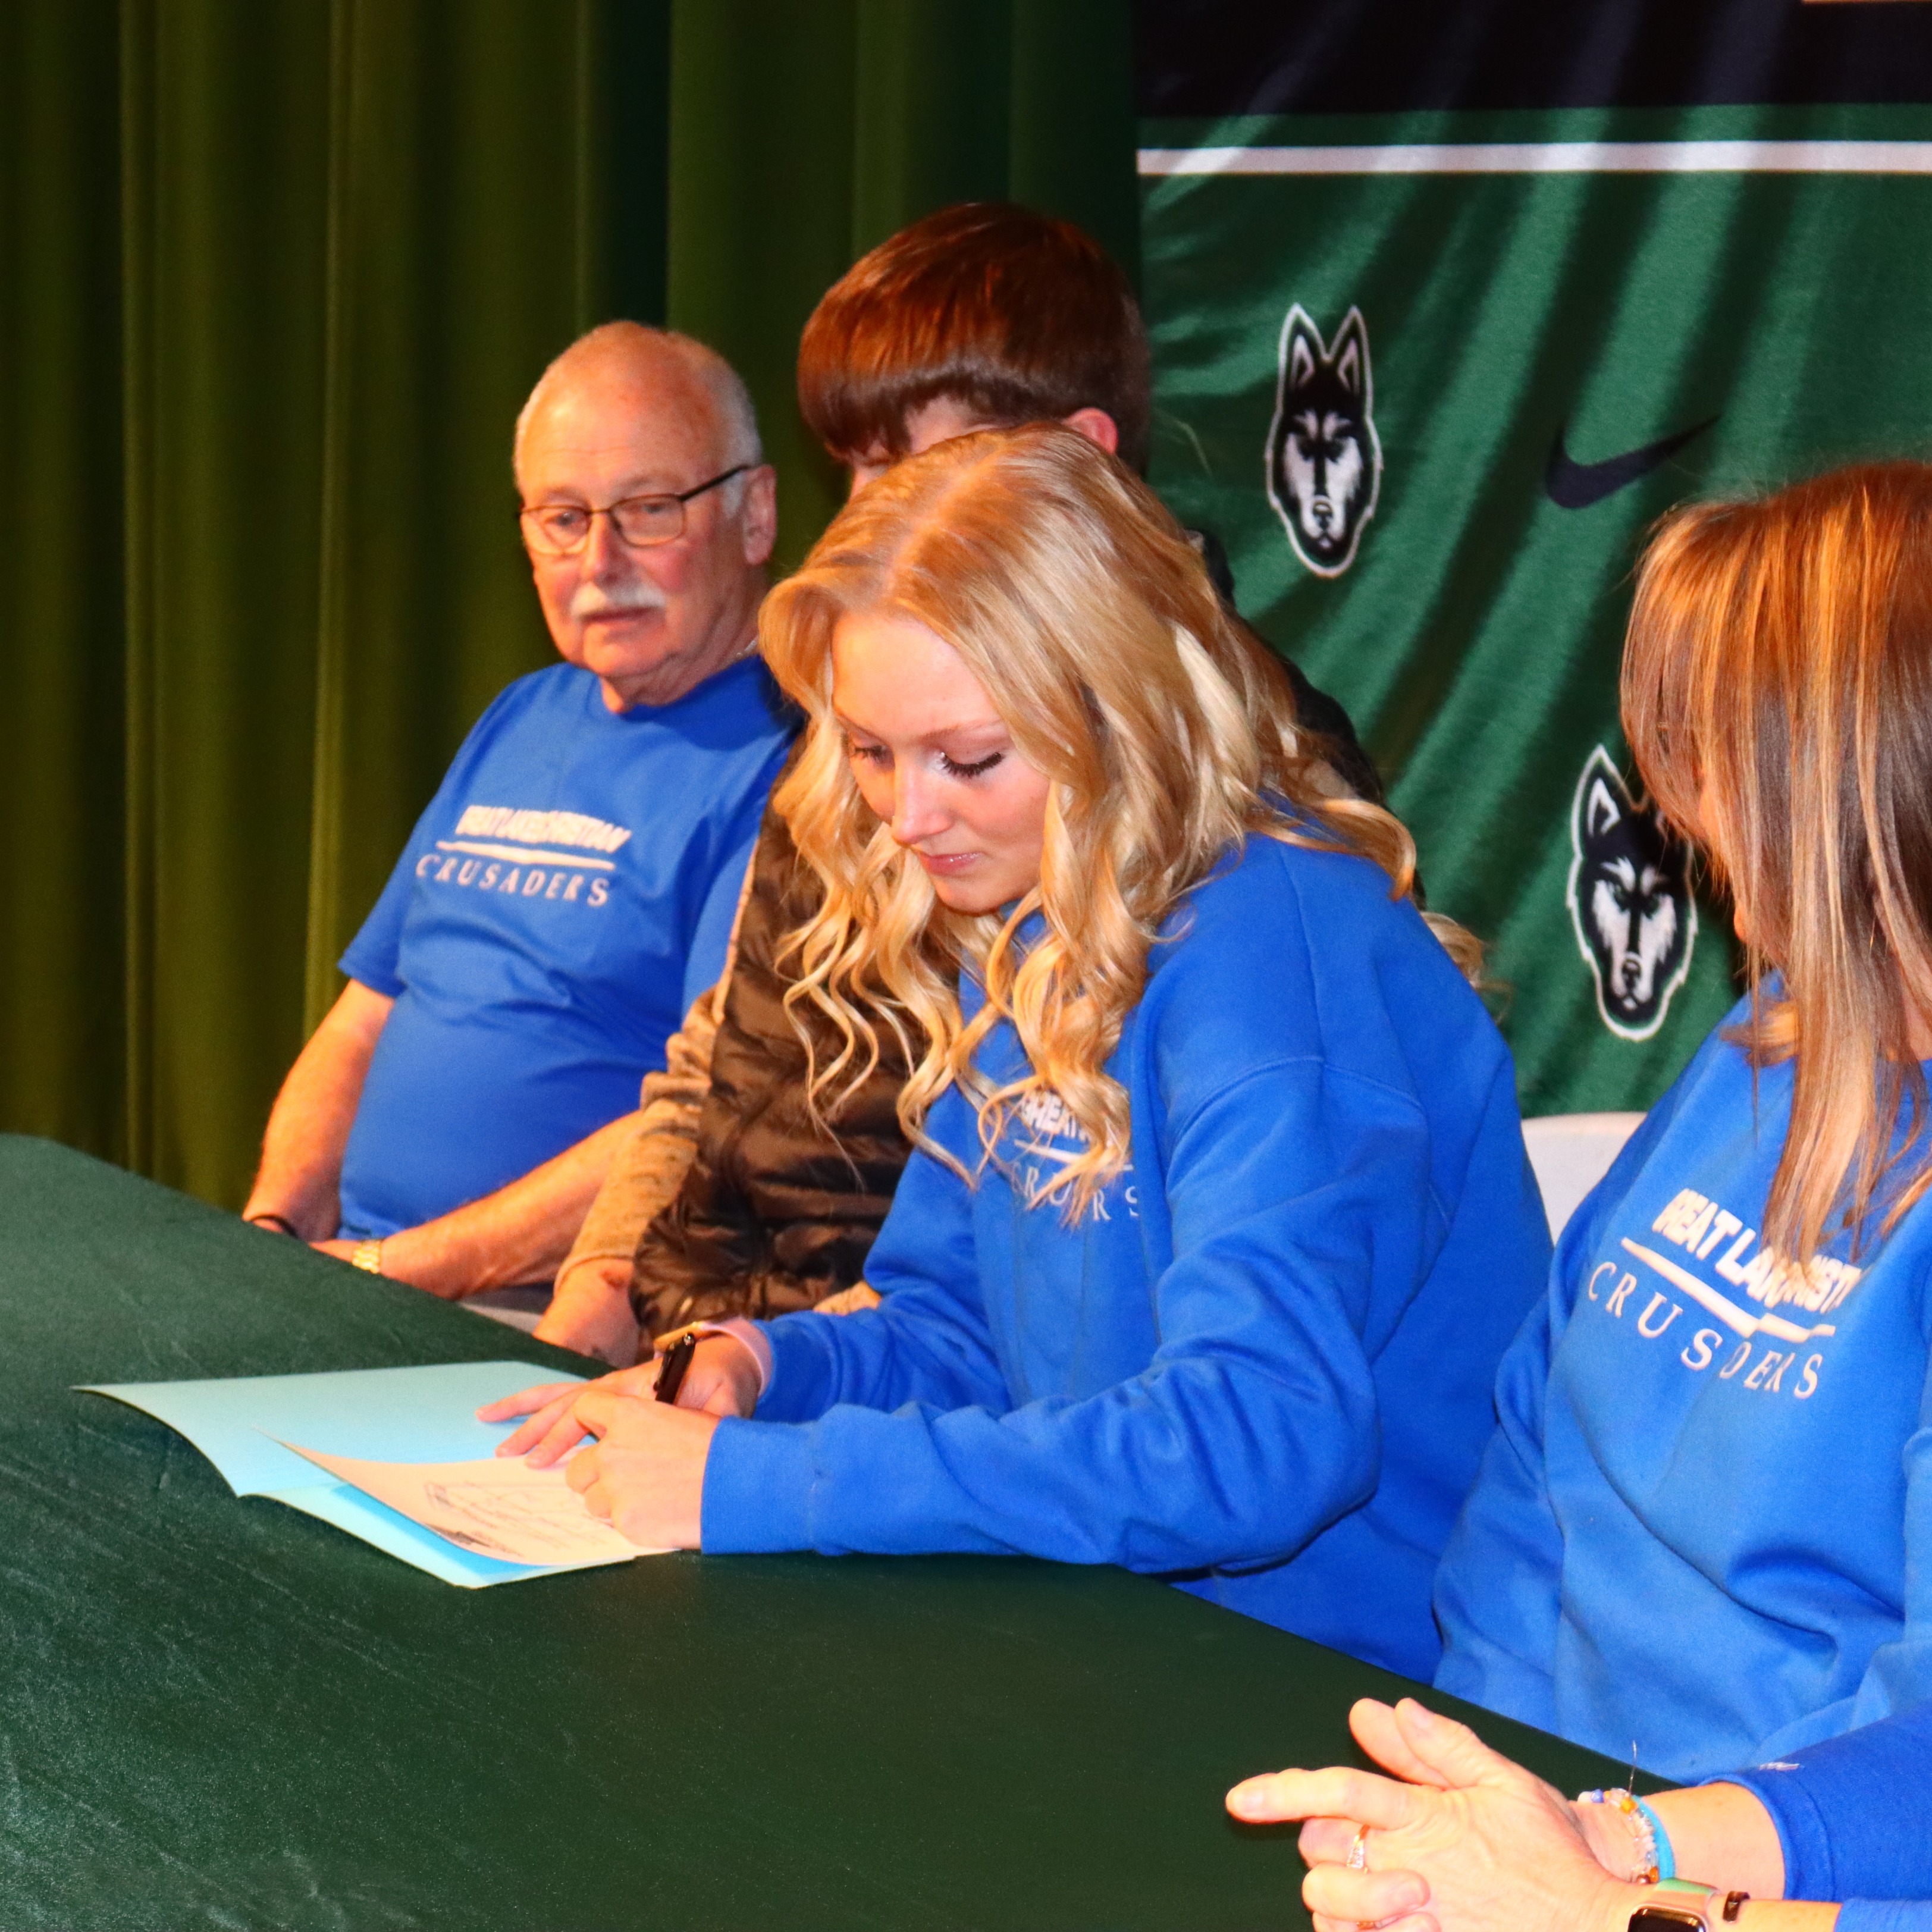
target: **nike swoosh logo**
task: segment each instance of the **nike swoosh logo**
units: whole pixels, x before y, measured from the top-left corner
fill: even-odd
[[[1720,420],[1714,416],[1691,428],[1602,462],[1580,464],[1570,457],[1564,446],[1564,430],[1560,428],[1547,460],[1544,484],[1549,499],[1559,508],[1575,510],[1592,506],[1646,476]]]

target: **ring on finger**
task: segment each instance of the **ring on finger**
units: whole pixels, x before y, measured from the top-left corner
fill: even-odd
[[[1346,1860],[1346,1868],[1365,1872],[1369,1869],[1367,1844],[1370,1827],[1366,1824],[1359,1825]],[[1358,1932],[1375,1932],[1381,1921],[1357,1921]]]

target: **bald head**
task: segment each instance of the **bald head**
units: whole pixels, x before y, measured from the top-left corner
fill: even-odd
[[[512,463],[520,487],[524,481],[524,456],[528,436],[539,419],[556,412],[646,416],[693,443],[713,471],[764,462],[754,406],[743,382],[724,358],[692,337],[628,321],[614,321],[593,328],[564,350],[543,371],[517,419]]]
[[[613,322],[580,338],[544,370],[518,418],[513,454],[516,481],[526,511],[562,506],[591,513],[577,549],[561,554],[547,542],[530,544],[533,576],[553,639],[563,657],[596,674],[612,711],[671,703],[751,647],[776,524],[773,476],[763,463],[754,415],[742,382],[716,352],[688,337],[630,322]],[[625,540],[607,512],[644,496],[681,499],[682,530],[667,540]]]

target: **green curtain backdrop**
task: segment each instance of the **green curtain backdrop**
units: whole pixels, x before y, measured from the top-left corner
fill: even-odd
[[[1082,223],[1136,273],[1139,255],[1130,30],[1125,0],[694,0],[678,7],[673,35],[668,311],[673,323],[713,344],[742,370],[759,401],[770,452],[780,472],[781,563],[796,563],[841,497],[843,485],[800,422],[790,400],[797,334],[821,293],[856,256],[917,216],[960,200],[1015,198]]]
[[[784,560],[800,556],[837,500],[838,482],[796,421],[790,363],[804,316],[854,255],[919,213],[967,196],[1014,195],[1086,223],[1132,263],[1136,233],[1128,17],[1107,0],[0,0],[0,1130],[50,1134],[223,1203],[238,1202],[280,1076],[339,985],[333,968],[463,733],[494,692],[549,652],[514,533],[507,451],[513,416],[543,364],[582,328],[616,315],[669,322],[710,340],[745,370],[781,470]]]

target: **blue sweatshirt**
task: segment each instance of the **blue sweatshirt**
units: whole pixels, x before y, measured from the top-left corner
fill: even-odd
[[[1801,1749],[1796,1761],[1780,1761],[1724,1775],[1723,1781],[1741,1785],[1758,1797],[1776,1825],[1784,1855],[1785,1898],[1828,1900],[1849,1899],[1932,1899],[1932,1700],[1927,1700],[1900,1715]]]
[[[1618,1757],[1636,1745],[1645,1768],[1679,1780],[1777,1758],[1932,1694],[1932,1436],[1926,1433],[1932,1204],[1919,1203],[1880,1246],[1838,1238],[1802,1274],[1766,1250],[1756,1233],[1790,1120],[1790,1064],[1753,1071],[1721,1031],[1712,1036],[1564,1231],[1546,1295],[1510,1348],[1497,1382],[1500,1428],[1444,1562],[1436,1600],[1446,1645],[1440,1688]]]
[[[1549,1238],[1523,1150],[1509,1054],[1483,1008],[1411,905],[1390,901],[1385,876],[1365,861],[1257,838],[1188,897],[1150,955],[1148,983],[1107,1066],[1130,1096],[1132,1164],[1076,1227],[1058,1203],[1026,1204],[1044,1147],[1075,1145],[1058,1102],[1031,1105],[973,1185],[923,1153],[910,1162],[866,1270],[883,1306],[843,1319],[806,1312],[769,1324],[775,1372],[754,1419],[722,1424],[711,1447],[702,1508],[706,1550],[1018,1553],[1166,1574],[1204,1598],[1413,1676],[1426,1676],[1438,1655],[1427,1595],[1437,1558],[1491,1427],[1493,1367],[1546,1275]],[[930,1115],[930,1135],[975,1169],[981,1150],[973,1110],[952,1092]],[[987,1042],[981,1065],[1000,1078],[1024,1067],[1010,1028]]]

